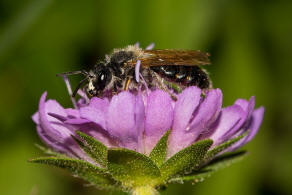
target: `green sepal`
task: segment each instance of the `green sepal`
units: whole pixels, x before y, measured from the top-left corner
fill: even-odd
[[[92,157],[96,162],[105,167],[107,166],[107,147],[103,144],[92,137],[86,134],[79,131],[76,131],[76,133],[86,144],[86,145],[81,142],[82,143],[78,142],[79,141],[75,139],[76,141],[82,149]]]
[[[222,155],[218,157],[217,157],[203,167],[202,166],[202,170],[208,170],[217,171],[219,170],[227,167],[234,163],[235,163],[243,159],[247,154],[247,152],[245,151],[238,151],[234,152],[229,152]]]
[[[195,169],[195,167],[199,165],[204,158],[208,150],[211,146],[213,142],[210,138],[205,140],[199,141],[188,147],[180,151],[173,156],[164,163],[160,168],[160,169],[162,177],[162,180],[170,179],[169,178],[178,174],[184,174],[194,169]]]
[[[67,156],[61,153],[55,152],[52,150],[48,148],[42,146],[38,144],[35,144],[35,146],[39,149],[45,154],[50,155],[48,156],[63,157],[67,157]]]
[[[166,157],[167,147],[168,138],[170,133],[170,130],[166,132],[156,145],[151,152],[149,156],[151,160],[153,160],[159,168],[164,162]]]
[[[93,160],[97,161],[95,157],[96,154],[92,152],[92,150],[86,145],[76,137],[72,135],[71,136],[74,140],[85,153],[90,156]]]
[[[50,165],[68,170],[70,172],[74,175],[75,175],[101,188],[113,188],[117,182],[103,169],[100,168],[92,164],[82,160],[69,158],[47,157],[42,157],[38,158],[29,160],[29,162],[34,163],[45,164]]]
[[[120,181],[125,186],[129,187],[142,186],[146,184],[151,185],[156,178],[160,177],[160,173],[159,169],[153,161],[148,157],[140,153],[131,150],[125,149],[118,148],[114,149],[108,149],[108,170],[116,180]]]
[[[213,173],[217,172],[217,171],[227,167],[234,163],[235,163],[241,160],[246,156],[246,152],[244,151],[238,151],[240,152],[236,152],[228,153],[226,154],[216,158],[206,165],[199,170],[195,171],[188,175],[172,178],[172,179],[168,181],[171,183],[175,183],[192,182],[193,184],[204,181],[206,179],[210,177]]]
[[[208,170],[204,170],[206,171],[198,171],[192,174],[184,176],[177,177],[173,178],[168,181],[170,183],[177,183],[192,182],[193,184],[201,182],[210,177],[214,171]]]
[[[208,151],[205,158],[205,161],[207,161],[213,158],[218,154],[231,146],[240,140],[248,134],[248,132],[245,132],[245,133],[241,135],[227,141],[215,147],[211,150]]]

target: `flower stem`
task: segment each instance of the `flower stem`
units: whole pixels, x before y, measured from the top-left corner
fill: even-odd
[[[159,195],[158,191],[153,188],[154,187],[148,186],[140,186],[134,189],[133,190],[131,194],[134,195]]]

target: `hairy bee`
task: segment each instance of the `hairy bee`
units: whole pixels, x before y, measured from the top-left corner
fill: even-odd
[[[138,87],[137,70],[135,76],[135,67],[138,62],[140,66],[138,76],[142,76],[144,81],[149,87],[154,86],[159,86],[167,91],[167,87],[164,81],[174,83],[183,88],[192,85],[197,86],[202,89],[207,89],[213,87],[207,73],[201,66],[204,65],[210,64],[209,58],[209,54],[198,51],[186,50],[174,50],[170,49],[160,50],[144,50],[136,46],[131,45],[121,49],[114,49],[111,55],[106,56],[105,60],[98,63],[91,70],[87,71],[83,70],[82,71],[66,72],[57,75],[60,76],[78,74],[83,74],[85,77],[78,85],[73,94],[74,97],[83,84],[87,82],[86,87],[87,92],[92,96],[101,96],[106,89],[115,92],[122,90],[130,90]]]

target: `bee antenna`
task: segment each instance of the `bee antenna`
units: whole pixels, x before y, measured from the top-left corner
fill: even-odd
[[[75,97],[78,91],[85,82],[87,81],[88,77],[87,75],[87,77],[80,81],[76,88],[75,89],[72,95],[72,97]]]
[[[61,73],[56,75],[56,76],[61,77],[69,75],[73,75],[82,74],[86,76],[89,76],[89,73],[87,71],[83,70],[79,71],[74,71]]]

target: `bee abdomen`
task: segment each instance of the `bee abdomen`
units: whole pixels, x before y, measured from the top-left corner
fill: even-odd
[[[154,66],[150,68],[157,73],[163,78],[167,79],[168,81],[178,83],[183,86],[197,86],[202,89],[204,89],[209,88],[210,84],[209,78],[206,72],[198,66],[171,66],[165,65],[167,66]]]
[[[209,78],[206,72],[198,66],[189,66],[188,69],[188,74],[183,83],[184,84],[188,86],[194,85],[200,87],[198,88],[204,89],[209,88],[210,84]]]
[[[175,66],[154,66],[152,67],[151,68],[151,69],[160,75],[166,77],[170,79],[175,79],[175,74],[176,76],[177,71]]]

